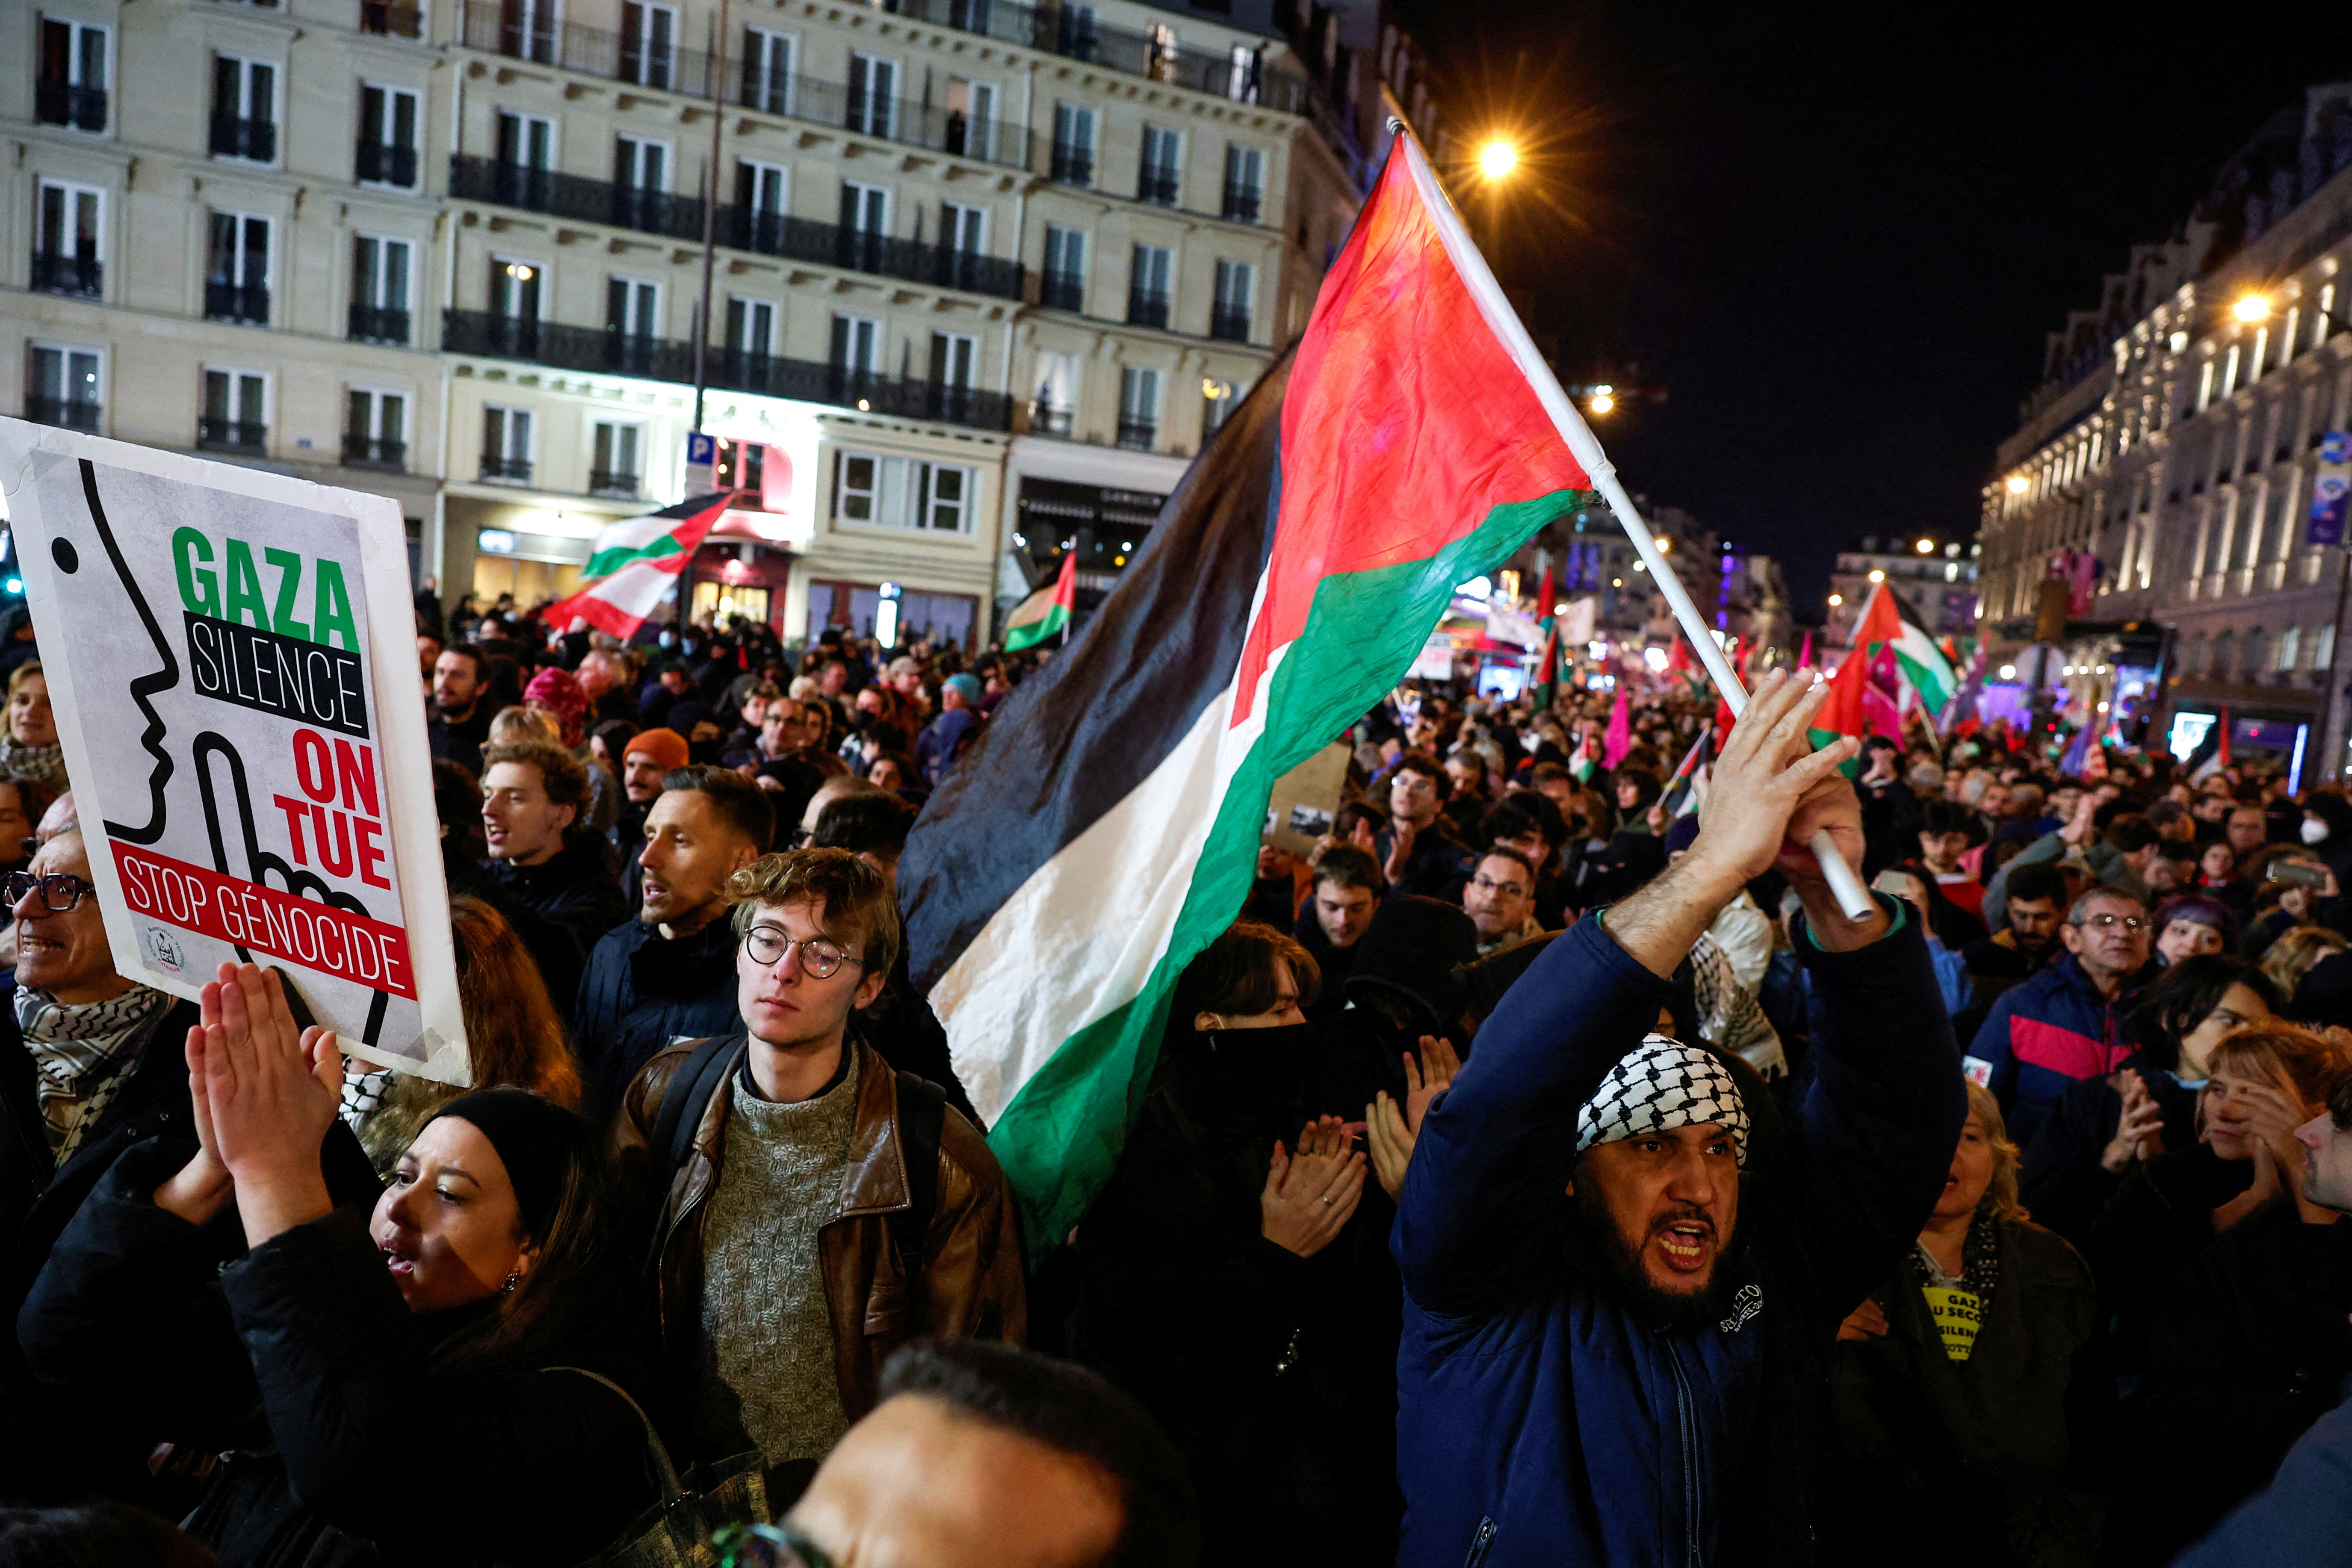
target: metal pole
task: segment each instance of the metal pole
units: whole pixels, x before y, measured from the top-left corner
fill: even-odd
[[[1532,342],[1431,168],[1416,137],[1401,120],[1391,119],[1390,127],[1436,220],[1451,258],[1497,335],[1511,351],[1559,434],[1625,531],[1648,572],[1668,601],[1683,633],[1736,717],[1746,710],[1746,690],[1617,479],[1612,466]],[[1845,916],[1859,922],[1880,908],[1824,828],[1807,843]]]

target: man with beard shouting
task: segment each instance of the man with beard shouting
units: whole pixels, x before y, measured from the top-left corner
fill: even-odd
[[[1805,843],[1823,828],[1855,866],[1864,836],[1854,791],[1834,770],[1855,752],[1850,738],[1811,752],[1806,731],[1828,689],[1773,673],[1727,743],[1692,850],[1645,887],[1551,942],[1478,1032],[1474,1056],[1421,1125],[1392,1237],[1407,1295],[1399,1366],[1399,1476],[1407,1500],[1401,1567],[1810,1563],[1812,1472],[1838,1323],[1912,1245],[1943,1185],[1965,1113],[1958,1057],[1916,917],[1888,900],[1861,922],[1844,919]],[[1797,946],[1828,1012],[1811,1087],[1784,1128],[1714,1053],[1657,1034],[1676,966],[1742,885],[1777,865],[1804,901]]]

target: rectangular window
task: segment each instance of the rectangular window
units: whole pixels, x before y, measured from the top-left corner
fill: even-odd
[[[1262,53],[1247,46],[1237,44],[1231,47],[1226,87],[1227,96],[1234,101],[1255,104],[1261,101],[1262,81]]]
[[[39,184],[33,272],[33,287],[42,290],[96,297],[102,291],[103,192],[95,187],[44,179]]]
[[[536,322],[540,319],[541,268],[529,261],[494,257],[490,264],[488,298],[490,310],[495,315],[511,321]]]
[[[204,448],[249,454],[260,454],[267,448],[267,378],[261,374],[245,371],[206,368],[203,374],[203,401],[199,418],[198,445]]]
[[[1220,258],[1217,262],[1210,331],[1212,338],[1235,342],[1249,341],[1255,288],[1255,268],[1249,264]]]
[[[1264,180],[1264,155],[1261,149],[1229,143],[1226,153],[1222,215],[1228,221],[1256,224],[1262,208]]]
[[[1029,414],[1032,432],[1061,436],[1071,435],[1078,384],[1078,363],[1076,355],[1054,352],[1041,352],[1036,355],[1034,374],[1035,392]]]
[[[843,450],[836,458],[833,516],[836,519],[872,526],[961,533],[970,529],[978,476],[969,468]]]
[[[941,206],[940,242],[944,248],[965,255],[982,255],[986,249],[986,210],[981,207],[944,202]]]
[[[417,120],[420,102],[415,93],[401,89],[366,85],[362,88],[361,121],[356,158],[356,178],[359,182],[412,190],[417,183],[418,163]]]
[[[789,174],[782,166],[741,160],[737,165],[733,244],[770,255],[783,254],[788,226],[786,220],[789,203]]]
[[[747,27],[744,34],[741,101],[747,107],[776,114],[793,113],[793,80],[794,40],[789,36],[761,28]]]
[[[554,124],[549,118],[501,110],[499,116],[498,137],[498,162],[504,166],[544,172],[553,167]]]
[[[1049,226],[1045,228],[1044,266],[1040,302],[1048,307],[1076,311],[1082,310],[1086,268],[1086,235],[1081,231]]]
[[[277,68],[273,64],[223,55],[214,57],[214,101],[209,150],[214,156],[236,158],[258,163],[273,163],[277,155],[275,100]]]
[[[594,426],[593,460],[588,487],[593,494],[633,498],[639,493],[642,473],[639,457],[642,430],[638,425],[601,421]]]
[[[404,393],[353,387],[347,392],[347,414],[341,458],[346,466],[398,470],[404,468],[407,400]]]
[[[607,331],[623,336],[651,338],[660,336],[659,286],[652,281],[612,278],[608,279],[607,311]]]
[[[498,405],[485,405],[479,475],[483,479],[529,483],[532,473],[531,449],[532,416],[529,410]]]
[[[1134,366],[1122,368],[1118,446],[1136,449],[1150,449],[1156,441],[1160,376],[1156,369]]]
[[[889,229],[888,193],[883,188],[845,181],[842,186],[836,258],[840,265],[867,271],[880,270]]]
[[[728,304],[727,342],[730,350],[739,354],[756,359],[764,359],[772,353],[776,308],[772,301],[738,298],[730,298]]]
[[[880,357],[880,323],[869,318],[835,314],[832,319],[830,363],[835,370],[855,375],[872,375],[878,372]]]
[[[499,10],[500,23],[499,51],[508,56],[543,64],[554,63],[557,0],[500,0]]]
[[[953,76],[949,82],[945,148],[946,152],[983,161],[995,157],[998,88],[994,83],[975,81]]]
[[[614,184],[633,191],[661,192],[667,190],[669,166],[669,147],[664,142],[624,135],[615,138]]]
[[[1234,387],[1231,382],[1218,379],[1204,379],[1202,384],[1202,433],[1204,441],[1222,426],[1237,403]]]
[[[205,310],[207,319],[247,324],[268,325],[269,318],[269,258],[270,219],[262,216],[214,210],[209,216],[209,253]]]
[[[100,429],[102,397],[100,353],[92,349],[34,344],[29,348],[25,416],[33,422],[97,434]]]
[[[413,39],[421,38],[423,18],[420,5],[399,0],[360,0],[360,26],[362,33],[379,36],[394,36]]]
[[[361,235],[354,237],[352,293],[347,335],[353,341],[399,344],[410,342],[410,281],[414,249],[408,240]]]
[[[930,342],[930,381],[938,386],[961,391],[969,391],[972,385],[977,340],[967,334],[933,332]]]
[[[619,78],[633,84],[667,90],[674,86],[677,13],[671,5],[644,3],[640,0],[623,0]]]
[[[898,63],[877,57],[853,52],[850,58],[846,121],[847,129],[888,140],[896,135]]]
[[[1171,297],[1169,289],[1173,256],[1167,247],[1138,244],[1133,247],[1128,321],[1131,324],[1164,329],[1169,325]]]
[[[1054,135],[1051,160],[1051,178],[1057,182],[1084,186],[1092,184],[1097,113],[1092,108],[1057,101],[1055,107]],[[1063,14],[1066,19],[1069,14],[1066,7]]]
[[[108,30],[102,26],[44,16],[40,21],[35,114],[39,122],[69,127],[89,132],[104,132],[108,122]]]
[[[1142,132],[1139,200],[1171,206],[1179,205],[1181,191],[1181,135],[1174,131],[1147,124]]]

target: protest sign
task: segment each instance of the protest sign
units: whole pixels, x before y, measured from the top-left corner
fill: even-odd
[[[192,998],[224,960],[278,967],[349,1055],[446,1082],[467,1081],[400,511],[391,500],[0,418],[0,480],[115,966],[127,978]]]

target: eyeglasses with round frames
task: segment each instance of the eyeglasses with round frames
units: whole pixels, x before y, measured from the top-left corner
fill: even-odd
[[[775,966],[790,951],[798,950],[803,969],[813,978],[821,980],[832,977],[845,962],[863,965],[863,960],[845,952],[835,943],[824,938],[803,940],[792,938],[781,929],[771,925],[757,925],[745,934],[744,949],[754,963],[763,968]]]
[[[2127,932],[2138,932],[2152,929],[2154,921],[2150,919],[2136,916],[2120,916],[2110,912],[2085,915],[2077,924],[2081,927],[2089,927],[2103,931],[2111,930],[2119,925]]]

